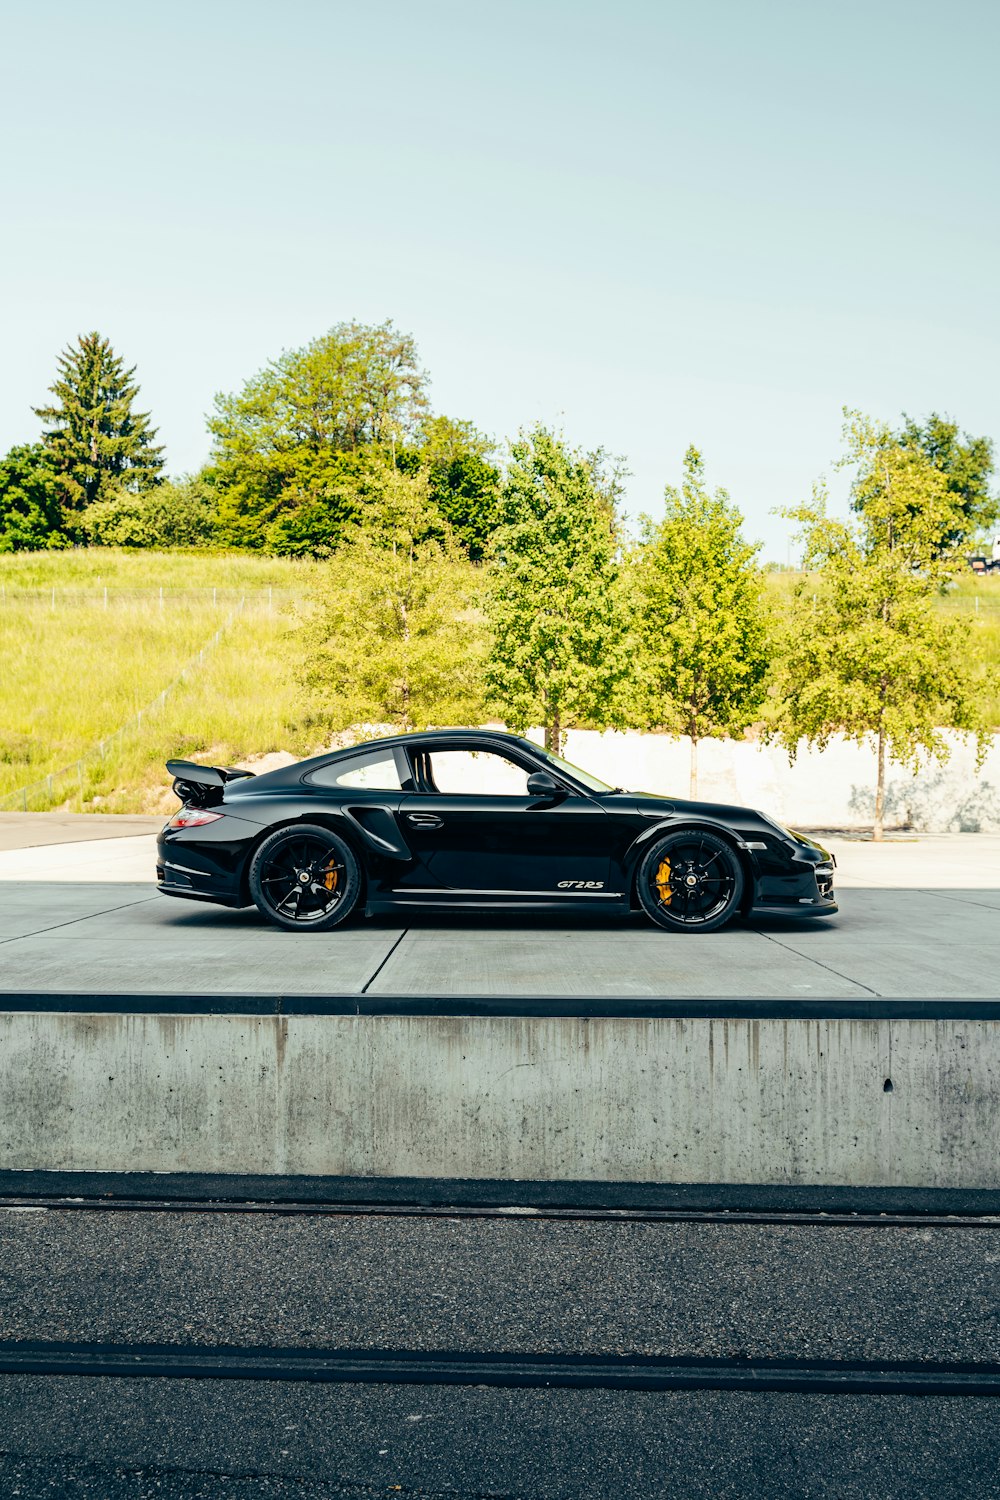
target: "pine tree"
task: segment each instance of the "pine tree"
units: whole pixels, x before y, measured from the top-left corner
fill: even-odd
[[[163,448],[154,444],[156,429],[151,427],[149,414],[132,410],[140,386],[134,381],[135,367],[126,370],[108,341],[95,332],[80,337],[58,357],[59,376],[50,389],[58,404],[33,410],[46,425],[42,440],[58,475],[64,508],[70,514],[79,512],[96,501],[106,499],[123,489],[137,494],[157,483],[164,464]]]

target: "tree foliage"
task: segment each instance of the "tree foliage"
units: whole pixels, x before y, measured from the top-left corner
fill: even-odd
[[[836,732],[876,746],[875,838],[883,835],[886,752],[918,769],[921,750],[942,761],[949,753],[940,728],[949,726],[976,731],[983,738],[969,658],[967,622],[935,613],[932,602],[947,573],[939,542],[959,525],[960,498],[920,446],[901,443],[888,429],[856,413],[846,413],[844,463],[852,467],[855,521],[841,522],[828,514],[823,486],[817,487],[812,504],[788,512],[803,528],[805,568],[820,570],[797,588],[798,608],[787,635],[778,678],[784,705],[777,733],[793,758],[800,739],[824,748]],[[803,608],[806,591],[816,595],[814,610]]]
[[[410,477],[388,470],[383,488],[366,496],[363,513],[327,565],[314,610],[302,630],[304,662],[300,675],[310,697],[312,721],[330,729],[381,732],[386,725],[405,732],[434,725],[473,724],[482,721],[483,626],[475,605],[477,573],[444,527],[428,533],[427,476]]]
[[[492,543],[487,594],[487,615],[493,637],[486,673],[487,693],[493,708],[517,731],[538,723],[544,727],[546,746],[559,753],[565,732],[574,725],[603,725],[620,722],[616,693],[625,669],[625,651],[614,597],[618,579],[618,543],[616,519],[587,459],[540,425],[511,445],[511,461],[498,503],[497,524]]]
[[[414,439],[427,409],[426,375],[419,365],[414,341],[387,322],[374,326],[343,322],[302,348],[287,352],[248,381],[239,394],[217,396],[209,427],[214,439],[213,461],[220,495],[220,518],[228,539],[239,546],[268,547],[276,540],[275,550],[302,550],[305,539],[316,530],[319,550],[333,548],[352,519],[351,478],[356,471],[349,459],[365,450],[381,454]]]
[[[0,552],[60,548],[69,544],[63,530],[58,478],[44,445],[36,443],[12,448],[0,462]]]
[[[968,541],[992,526],[1000,513],[1000,500],[989,492],[993,469],[993,444],[986,436],[975,438],[966,433],[960,438],[958,424],[934,412],[922,424],[904,416],[904,425],[896,440],[903,446],[921,452],[945,478],[948,491],[955,503],[949,528],[938,540],[936,550],[943,554],[965,545]]]
[[[205,475],[199,474],[163,483],[138,495],[123,491],[88,506],[79,516],[79,529],[89,544],[133,548],[169,548],[213,545],[217,534],[214,489]]]
[[[755,560],[759,548],[741,537],[742,517],[723,489],[710,494],[705,485],[702,457],[693,446],[686,452],[682,487],[665,489],[665,517],[657,524],[644,517],[643,540],[633,557],[631,577],[639,655],[635,665],[636,719],[646,725],[688,735],[691,742],[691,797],[697,796],[697,746],[706,737],[740,735],[760,712],[770,655],[762,575]]]
[[[451,529],[455,539],[473,561],[482,562],[497,522],[500,479],[499,469],[490,461],[494,445],[469,422],[436,415],[422,422],[419,444],[412,452],[418,467],[427,469],[429,497]]]
[[[42,440],[58,477],[64,511],[71,523],[73,515],[97,501],[106,499],[122,490],[138,494],[158,482],[163,465],[163,448],[155,444],[156,429],[151,427],[149,414],[132,409],[140,388],[134,379],[135,366],[127,370],[107,339],[95,332],[80,337],[58,357],[59,375],[50,389],[56,400],[52,405],[33,409],[46,425]]]

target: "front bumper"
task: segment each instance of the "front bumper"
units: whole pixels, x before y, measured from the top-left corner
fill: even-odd
[[[834,915],[838,910],[834,889],[835,857],[814,841],[801,836],[797,836],[793,852],[785,845],[782,849],[770,838],[762,850],[760,844],[750,845],[756,852],[758,875],[751,911],[754,916],[771,915],[806,917]]]

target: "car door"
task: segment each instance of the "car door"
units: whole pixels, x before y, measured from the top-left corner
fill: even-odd
[[[420,864],[405,882],[410,889],[420,881],[430,891],[475,893],[484,897],[512,895],[559,900],[581,895],[599,896],[607,891],[610,865],[610,821],[599,801],[571,788],[560,798],[531,796],[527,789],[527,777],[535,768],[495,749],[451,744],[441,748],[422,747],[414,757],[416,792],[403,798],[398,812],[405,837]]]

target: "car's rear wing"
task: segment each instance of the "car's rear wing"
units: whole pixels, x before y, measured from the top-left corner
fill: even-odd
[[[183,804],[204,807],[221,802],[224,796],[224,789],[227,783],[253,776],[253,772],[239,769],[200,765],[192,762],[180,760],[168,760],[165,767],[173,778],[173,789]]]

